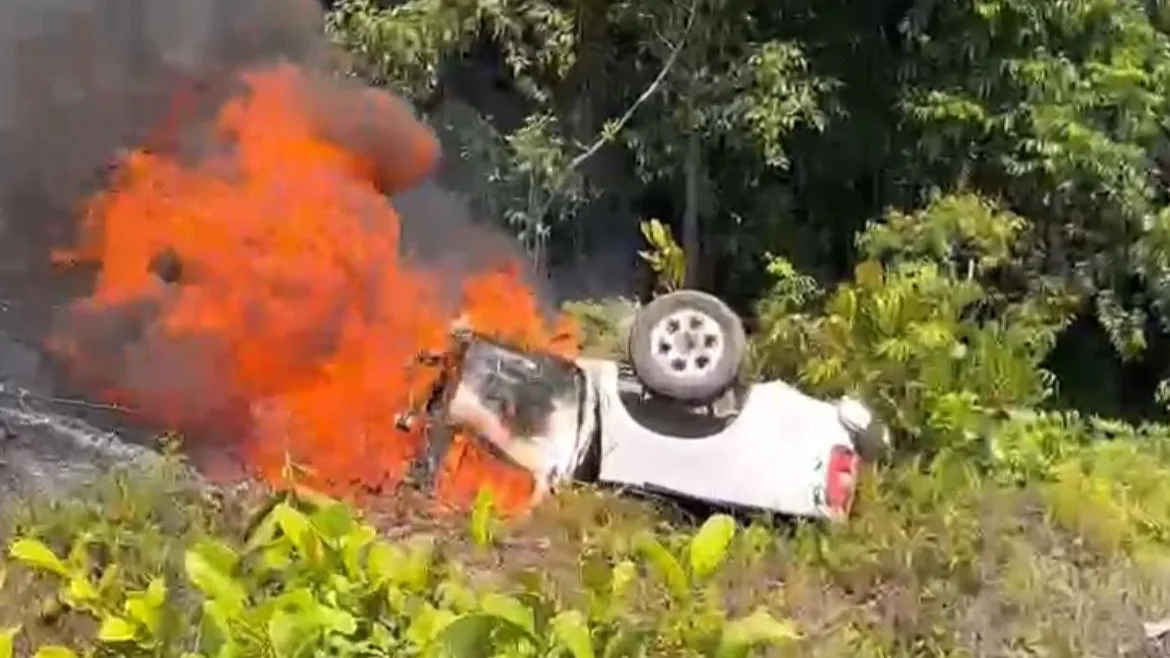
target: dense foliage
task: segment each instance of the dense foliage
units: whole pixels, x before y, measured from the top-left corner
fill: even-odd
[[[752,648],[795,640],[795,630],[761,610],[729,620],[712,579],[727,558],[737,529],[731,517],[715,516],[677,546],[664,544],[650,532],[637,533],[626,550],[582,562],[585,601],[577,608],[566,606],[534,573],[515,594],[471,589],[460,566],[438,555],[434,538],[419,537],[397,544],[380,539],[374,526],[357,519],[349,506],[311,494],[274,499],[238,545],[213,537],[199,538],[181,552],[181,577],[165,568],[153,573],[127,574],[121,571],[128,550],[125,530],[95,525],[73,530],[70,544],[60,555],[43,540],[26,536],[12,542],[9,553],[13,561],[55,580],[54,602],[95,621],[97,650],[124,656],[176,655],[217,657],[246,656],[572,656],[707,655],[728,658],[745,657]],[[650,568],[660,576],[662,604],[642,616],[631,606],[632,590],[642,588],[638,573]],[[470,533],[481,549],[491,541],[487,504],[473,512]],[[17,627],[4,632],[0,654],[11,656]],[[50,645],[39,648],[41,658],[78,655]],[[191,596],[200,603],[182,605]]]
[[[172,461],[155,470],[115,474],[67,501],[35,501],[10,519],[0,610],[0,655],[75,656],[730,656],[1115,655],[1141,635],[1141,621],[1166,613],[1170,592],[1163,561],[1170,546],[1170,498],[1162,485],[1170,473],[1170,434],[1152,428],[1136,430],[1069,415],[1018,414],[1000,429],[1002,467],[990,476],[962,460],[936,459],[921,467],[873,470],[864,481],[861,509],[851,523],[835,527],[799,526],[788,532],[761,521],[742,526],[721,515],[697,524],[638,503],[588,491],[567,492],[524,525],[504,525],[493,518],[488,497],[481,497],[470,517],[404,528],[305,491],[255,500],[259,514],[241,498],[220,499],[194,488]]]
[[[386,10],[366,0],[346,0],[332,13],[331,32],[354,53],[353,73],[410,92],[459,158],[448,169],[449,183],[518,233],[538,262],[550,266],[599,258],[616,249],[634,263],[640,221],[656,218],[674,226],[688,257],[688,279],[750,308],[768,285],[771,253],[828,285],[848,278],[859,261],[911,242],[943,270],[979,266],[980,294],[1033,307],[1066,296],[1074,322],[1050,368],[1062,379],[1059,398],[1102,412],[1150,415],[1155,384],[1163,378],[1168,271],[1165,117],[1170,103],[1170,26],[1163,3],[1127,0],[1027,3],[1008,0],[950,3],[885,0],[878,3],[728,0],[695,0],[689,3],[637,3],[614,0],[450,3],[410,0]],[[970,205],[999,205],[1016,220],[994,220]],[[973,244],[947,244],[949,234],[982,232]],[[977,264],[965,251],[968,245],[996,251]]]

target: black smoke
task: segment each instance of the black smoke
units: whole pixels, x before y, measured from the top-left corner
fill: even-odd
[[[62,329],[110,369],[103,373],[124,387],[188,401],[214,388],[215,375],[200,372],[215,367],[214,350],[186,345],[157,346],[142,337],[154,309],[148,305],[100,315],[70,313],[70,303],[86,294],[93,271],[59,268],[52,260],[53,249],[72,246],[86,199],[108,184],[124,151],[143,148],[196,159],[215,141],[207,139],[209,121],[223,102],[240,90],[241,73],[278,62],[298,64],[314,82],[303,102],[327,136],[368,155],[371,162],[392,153],[413,110],[403,100],[333,75],[334,54],[325,34],[323,8],[314,0],[1,0],[0,5],[0,342],[15,337],[31,345]],[[521,253],[516,243],[488,223],[474,220],[467,208],[429,180],[396,199],[411,256],[455,275]],[[186,269],[163,253],[160,284],[182,285]],[[377,172],[385,189],[400,189],[393,166]],[[206,415],[197,404],[187,411],[215,417],[223,405],[205,395]],[[0,355],[0,379],[8,375]]]
[[[323,92],[307,100],[325,121],[330,136],[373,155],[395,148],[397,120],[384,115],[405,116],[412,111],[398,99],[340,91],[356,84],[331,81],[329,68],[336,59],[324,31],[324,7],[316,0],[5,0],[0,3],[0,298],[25,309],[21,317],[42,329],[45,309],[85,290],[87,277],[83,271],[66,276],[50,262],[52,249],[72,244],[83,200],[106,183],[121,153],[133,148],[168,149],[198,157],[204,120],[238,88],[240,72],[273,62],[291,62],[320,74]],[[468,210],[432,183],[410,191],[399,205],[414,252],[451,267],[520,252],[516,244],[486,222],[474,220]]]
[[[49,261],[52,249],[70,245],[83,199],[104,183],[120,153],[163,136],[181,140],[181,132],[168,129],[167,123],[180,120],[193,127],[230,92],[241,69],[276,60],[294,61],[309,67],[321,67],[328,55],[320,6],[312,0],[183,0],[177,3],[148,0],[5,0],[0,3],[0,298],[21,309],[22,319],[42,329],[48,306],[78,291],[86,283],[62,277]]]

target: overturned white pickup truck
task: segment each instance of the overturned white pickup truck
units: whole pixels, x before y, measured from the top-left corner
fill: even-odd
[[[428,448],[416,466],[417,481],[432,484],[456,429],[475,435],[509,462],[529,470],[536,481],[536,501],[550,488],[567,479],[603,483],[740,509],[835,520],[849,516],[861,455],[886,448],[889,434],[862,403],[849,398],[830,402],[811,397],[780,380],[741,385],[738,375],[746,344],[742,322],[719,298],[688,289],[657,298],[638,312],[629,335],[629,363],[586,358],[571,360],[518,349],[469,332],[454,332],[452,349],[442,354],[426,354],[419,361],[442,369],[427,401],[399,417],[404,427],[422,421]]]

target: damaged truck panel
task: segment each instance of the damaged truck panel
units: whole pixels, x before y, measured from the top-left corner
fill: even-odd
[[[477,337],[467,341],[463,350],[452,396],[447,404],[447,424],[472,429],[498,456],[530,472],[536,481],[538,490],[548,489],[558,480],[573,476],[578,461],[579,442],[588,442],[586,427],[595,425],[591,411],[594,394],[583,371],[571,362],[551,355],[522,351]]]
[[[624,388],[617,362],[581,359],[580,363],[596,388],[600,410],[600,482],[664,492],[713,503],[807,517],[834,517],[848,512],[830,505],[827,489],[830,485],[829,469],[835,451],[854,453],[851,434],[839,420],[836,405],[806,395],[782,381],[765,382],[749,387],[737,413],[721,422],[702,417],[705,412],[674,410],[675,429],[650,417],[655,412],[650,404],[640,408],[634,394]]]
[[[661,322],[647,324],[650,336],[630,348],[654,351],[654,358],[642,358],[642,369],[654,366],[657,378],[646,381],[635,362],[632,377],[618,361],[581,358],[573,360],[505,345],[463,330],[452,334],[452,348],[444,355],[423,357],[419,360],[442,370],[424,407],[430,471],[443,459],[455,430],[477,437],[496,456],[530,473],[534,484],[531,504],[537,504],[556,483],[567,480],[598,481],[716,504],[793,516],[839,519],[849,515],[861,454],[881,450],[888,442],[888,433],[861,402],[847,398],[833,402],[817,399],[780,380],[738,386],[733,370],[712,368],[729,355],[738,360],[738,341],[727,339],[727,310],[719,322],[697,319],[719,301],[705,294],[663,298],[671,303],[660,308]],[[683,399],[669,395],[671,377],[689,380]],[[693,355],[693,346],[712,347]],[[694,368],[676,367],[694,360]]]

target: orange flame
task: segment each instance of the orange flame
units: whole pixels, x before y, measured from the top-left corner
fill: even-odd
[[[226,104],[219,113],[211,146],[197,161],[139,150],[128,156],[113,187],[91,199],[73,260],[100,264],[93,293],[74,306],[70,322],[54,337],[53,345],[67,355],[79,376],[98,383],[108,398],[131,402],[162,424],[240,431],[239,447],[249,464],[271,483],[280,482],[290,461],[303,467],[302,482],[337,494],[351,496],[399,482],[420,439],[394,429],[394,416],[427,387],[429,374],[409,367],[419,350],[444,346],[451,318],[463,313],[476,329],[510,341],[567,354],[573,345],[543,320],[537,299],[511,263],[463,280],[454,296],[439,274],[401,257],[400,219],[381,193],[401,191],[429,175],[438,157],[437,140],[394,99],[366,90],[326,97],[300,70],[286,66],[251,72],[245,79],[247,92]],[[484,483],[508,506],[524,499],[529,483],[462,440],[440,488],[451,502],[467,502]],[[160,253],[171,253],[183,267],[179,285],[165,286],[150,269]],[[119,335],[102,343],[92,334],[113,331]]]

